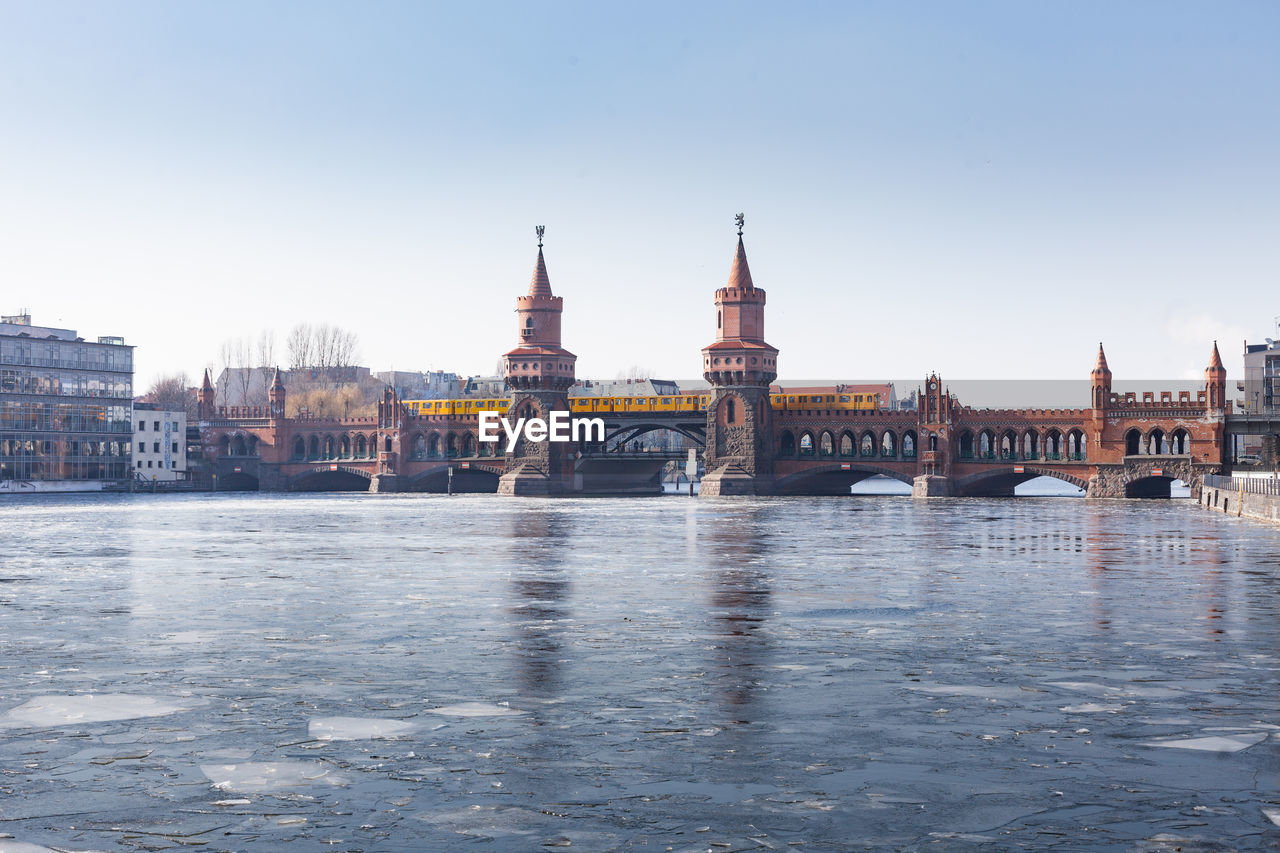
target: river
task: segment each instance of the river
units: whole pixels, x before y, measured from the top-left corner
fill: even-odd
[[[1280,845],[1280,529],[1200,510],[1190,501],[1096,501],[1038,498],[913,501],[899,496],[772,499],[504,499],[493,496],[227,494],[21,497],[1,502],[0,640],[0,851],[157,849],[197,844],[201,850],[723,850],[978,849],[1147,850],[1247,848]]]

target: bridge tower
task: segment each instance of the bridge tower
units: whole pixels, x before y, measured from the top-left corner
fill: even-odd
[[[936,373],[931,373],[917,395],[920,472],[913,480],[913,497],[925,498],[936,497],[951,497],[954,493],[954,485],[951,476],[951,431],[955,401]]]
[[[286,390],[278,366],[274,370],[272,383],[268,391],[269,407],[269,413],[272,421],[279,421],[285,419],[285,412]]]
[[[197,395],[198,411],[198,419],[203,420],[212,419],[216,413],[216,396],[209,371],[206,367],[201,388]]]
[[[737,217],[739,239],[727,286],[716,291],[716,340],[702,349],[705,379],[713,386],[713,397],[707,409],[705,462],[706,472],[699,492],[703,496],[772,494],[773,488],[773,417],[768,391],[777,374],[777,349],[766,343],[763,336],[766,292],[754,286],[742,238],[743,215]]]
[[[538,252],[528,293],[516,299],[516,347],[503,355],[503,372],[508,386],[512,391],[512,403],[506,416],[510,419],[536,417],[549,420],[553,411],[570,412],[567,392],[575,380],[576,356],[562,347],[561,336],[563,298],[552,293],[543,252],[543,226],[537,226]],[[539,495],[558,494],[571,490],[573,483],[573,459],[566,443],[548,441],[532,442],[521,438],[508,459],[507,472],[500,479],[497,493],[509,495]]]

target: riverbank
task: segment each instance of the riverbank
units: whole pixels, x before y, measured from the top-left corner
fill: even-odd
[[[1207,509],[1238,516],[1280,524],[1280,480],[1272,479],[1209,476],[1201,492],[1200,505]]]

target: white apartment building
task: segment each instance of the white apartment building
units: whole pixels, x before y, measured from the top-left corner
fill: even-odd
[[[135,403],[133,409],[133,441],[132,464],[135,478],[147,482],[186,479],[186,412],[160,410],[152,404]]]

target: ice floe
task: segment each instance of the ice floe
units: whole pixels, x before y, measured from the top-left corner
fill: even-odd
[[[1185,749],[1203,751],[1234,753],[1255,745],[1268,737],[1266,732],[1255,732],[1227,735],[1216,735],[1199,737],[1171,739],[1143,742],[1141,746]]]
[[[510,708],[506,706],[475,702],[464,702],[451,705],[428,709],[428,713],[447,716],[464,717],[491,717],[524,715],[526,712]]]
[[[38,696],[10,710],[0,717],[0,729],[22,727],[53,727],[161,716],[188,710],[202,703],[192,700],[182,702],[150,696],[126,694],[79,694]]]
[[[318,717],[309,721],[308,732],[311,737],[322,740],[350,740],[395,738],[403,736],[414,730],[415,726],[412,722],[390,719],[355,717]]]
[[[256,762],[236,764],[212,764],[200,765],[200,770],[217,789],[251,793],[264,793],[322,784],[337,786],[346,785],[346,778],[327,764],[315,761],[280,761],[276,762]]]

